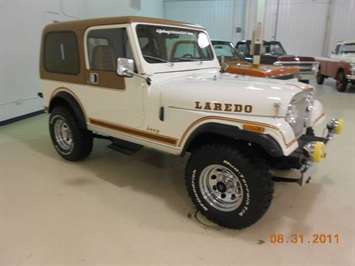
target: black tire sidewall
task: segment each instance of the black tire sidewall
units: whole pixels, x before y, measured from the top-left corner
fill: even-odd
[[[72,124],[68,118],[69,113],[68,113],[63,109],[57,110],[59,109],[54,109],[52,113],[51,114],[49,123],[50,133],[52,141],[53,144],[56,149],[61,155],[66,156],[72,153],[74,149],[75,146],[74,135],[73,125]],[[60,146],[56,140],[56,137],[54,132],[54,128],[57,121],[60,121],[58,120],[64,121],[68,126],[71,132],[73,140],[69,149],[64,149]]]
[[[239,154],[238,152],[229,150],[224,153],[206,149],[204,149],[203,154],[191,159],[187,168],[186,177],[186,185],[191,198],[199,211],[209,219],[225,227],[240,229],[251,225],[261,218],[267,209],[272,199],[273,185],[270,177],[264,170],[262,171],[256,167],[252,167],[252,163],[246,158]],[[217,164],[227,168],[237,176],[242,185],[243,193],[243,198],[241,204],[234,210],[225,212],[217,209],[210,205],[203,197],[199,184],[202,171],[211,164]],[[267,174],[266,180],[267,186],[259,177],[263,174]]]
[[[77,161],[82,159],[88,156],[92,150],[93,140],[91,133],[88,131],[80,128],[78,124],[74,115],[70,111],[63,107],[55,107],[51,113],[49,121],[49,129],[52,142],[55,148],[60,155],[65,159],[71,161]],[[65,149],[58,144],[54,131],[55,123],[60,120],[64,121],[70,129],[72,137],[72,141],[71,145],[69,149]]]
[[[319,70],[316,77],[317,84],[322,85],[324,82],[324,75],[321,74],[320,70]]]
[[[336,85],[337,91],[342,92],[344,92],[346,90],[348,82],[346,77],[344,73],[345,72],[340,72],[337,74],[337,78]]]

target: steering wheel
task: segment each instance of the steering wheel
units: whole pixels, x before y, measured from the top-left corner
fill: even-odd
[[[187,58],[192,59],[193,57],[193,55],[191,54],[187,54],[189,53],[182,55],[181,58]]]

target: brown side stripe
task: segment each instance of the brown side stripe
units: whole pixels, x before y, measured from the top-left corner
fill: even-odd
[[[159,135],[147,132],[140,130],[130,128],[114,124],[109,123],[104,121],[95,119],[93,118],[89,118],[90,124],[94,125],[107,128],[112,130],[117,131],[131,135],[136,136],[138,136],[147,139],[171,145],[176,146],[177,144],[178,139],[173,138],[166,136]]]

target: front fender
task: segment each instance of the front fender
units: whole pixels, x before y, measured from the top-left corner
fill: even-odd
[[[308,119],[310,119],[308,124],[313,127],[313,126],[317,126],[319,124],[323,122],[323,121],[326,117],[324,109],[322,104],[317,100],[315,100],[314,103],[310,118]]]
[[[273,138],[268,135],[258,133],[249,131],[242,130],[235,126],[226,125],[215,123],[208,123],[202,125],[193,131],[190,135],[185,144],[182,153],[183,154],[188,151],[191,146],[194,142],[198,142],[198,138],[203,135],[206,134],[220,135],[221,136],[231,138],[237,140],[241,140],[257,144],[263,148],[269,155],[277,157],[284,155],[282,150],[280,146]]]

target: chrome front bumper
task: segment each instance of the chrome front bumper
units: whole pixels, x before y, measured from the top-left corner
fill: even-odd
[[[343,126],[343,119],[338,119],[332,118],[328,123],[326,127],[328,131],[326,136],[321,141],[317,140],[309,143],[302,148],[309,154],[309,159],[303,164],[299,170],[300,176],[299,180],[296,182],[301,186],[309,182],[312,173],[314,172],[315,162],[320,162],[326,157],[325,146],[330,141],[332,140],[335,134],[340,134],[342,130]]]
[[[290,170],[272,170],[273,176],[279,179],[291,182],[296,182],[301,186],[310,181],[311,175],[314,171],[314,169],[318,163],[322,161],[326,156],[325,145],[329,143],[333,139],[335,134],[340,134],[343,126],[343,119],[331,119],[326,127],[327,133],[326,137],[318,137],[313,134],[313,130],[312,132],[302,136],[299,140],[299,148],[295,151],[289,156],[287,158],[289,165]]]

